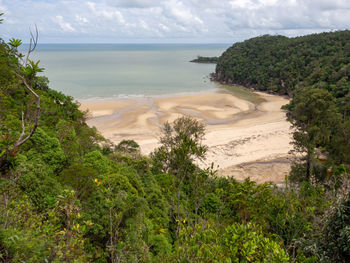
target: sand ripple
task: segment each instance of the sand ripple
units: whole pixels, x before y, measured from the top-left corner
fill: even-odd
[[[206,124],[206,131],[205,143],[209,148],[206,161],[198,165],[205,167],[213,162],[220,168],[219,173],[226,176],[235,176],[239,181],[249,176],[258,182],[271,181],[278,183],[283,181],[286,174],[289,170],[291,157],[288,153],[291,149],[290,140],[291,142],[290,123],[286,121],[285,114],[280,107],[288,102],[287,98],[261,93],[255,93],[261,97],[263,102],[256,104],[239,98],[230,93],[212,93],[168,98],[146,98],[135,100],[122,100],[103,102],[88,102],[80,104],[83,110],[89,110],[91,117],[88,121],[89,126],[94,126],[107,138],[117,144],[124,139],[133,139],[139,143],[144,154],[149,154],[158,144],[157,140],[160,135],[160,127],[166,121],[172,122],[178,117],[184,115],[190,115]]]

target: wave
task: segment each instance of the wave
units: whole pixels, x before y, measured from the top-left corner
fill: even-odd
[[[211,88],[213,89],[208,89],[199,91],[195,91],[177,92],[173,93],[155,94],[149,95],[151,94],[117,94],[110,96],[106,97],[98,96],[94,96],[87,95],[83,97],[79,98],[76,98],[77,101],[82,102],[102,102],[126,100],[145,100],[155,98],[164,98],[177,97],[192,96],[202,94],[215,93],[220,91],[223,89],[217,88]]]

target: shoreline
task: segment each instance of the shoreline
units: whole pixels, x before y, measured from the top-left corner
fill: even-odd
[[[290,166],[284,163],[283,167],[274,169],[274,175],[268,176],[268,165],[264,170],[260,160],[267,160],[270,166],[274,159],[283,158],[289,158],[291,136],[290,131],[290,124],[286,119],[285,114],[280,107],[289,101],[284,97],[258,92],[243,91],[242,97],[229,91],[218,89],[218,92],[204,93],[198,93],[193,95],[165,97],[149,97],[133,99],[125,99],[110,101],[81,102],[81,110],[90,110],[90,117],[87,121],[89,126],[95,126],[103,136],[117,144],[123,139],[133,139],[140,145],[142,154],[147,155],[158,146],[158,139],[161,134],[161,125],[167,121],[172,122],[181,115],[189,115],[206,124],[206,134],[204,142],[208,147],[207,158],[204,163],[198,163],[202,168],[209,167],[213,161],[215,166],[219,165],[219,174],[237,177],[237,166],[247,163],[259,162],[259,169],[249,169],[256,171],[249,174],[251,178],[262,178],[258,182],[271,181],[278,183],[284,180],[284,174]]]
[[[257,85],[246,83],[236,82],[231,79],[226,80],[222,80],[218,77],[217,73],[213,72],[209,74],[210,81],[215,82],[223,86],[229,87],[233,87],[238,86],[243,88],[249,90],[254,93],[255,92],[259,92],[267,94],[279,96],[284,97],[288,99],[290,99],[292,98],[291,94],[283,94],[270,90],[260,90]]]
[[[144,94],[140,95],[132,94],[128,95],[124,94],[121,94],[117,96],[107,97],[98,97],[75,99],[79,104],[91,103],[114,102],[122,101],[151,99],[166,98],[182,97],[189,96],[193,96],[203,94],[208,94],[224,92],[225,94],[225,88],[221,87],[216,87],[214,88],[202,91],[180,92],[171,93],[159,94],[150,94],[148,95]]]

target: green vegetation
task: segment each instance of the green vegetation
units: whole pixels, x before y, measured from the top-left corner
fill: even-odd
[[[301,37],[289,38],[282,36],[271,36],[267,35],[250,39],[243,42],[237,43],[225,51],[219,59],[216,68],[216,79],[221,82],[232,84],[239,84],[265,91],[275,92],[281,94],[293,94],[296,88],[301,87],[316,87],[325,89],[332,93],[333,97],[342,97],[346,95],[349,88],[349,84],[347,79],[350,71],[350,31],[341,31],[329,33],[315,34]]]
[[[219,57],[209,57],[197,56],[197,59],[192,60],[189,62],[200,63],[211,63],[216,64],[218,61]]]
[[[294,38],[289,38],[281,36],[263,36],[254,38],[235,44],[223,53],[218,62],[214,76],[217,80],[226,83],[238,83],[263,91],[276,92],[280,94],[289,94],[292,99],[289,105],[284,107],[287,112],[288,119],[294,127],[294,151],[303,155],[301,162],[295,165],[290,178],[294,181],[314,181],[331,184],[338,187],[340,183],[338,179],[343,172],[339,172],[338,166],[350,164],[350,154],[349,150],[350,134],[349,102],[350,94],[350,31],[339,31],[335,32],[316,34]],[[328,181],[329,175],[332,175],[332,182]]]
[[[229,92],[233,94],[234,96],[250,102],[256,104],[258,104],[265,101],[262,97],[252,92],[247,88],[244,87],[240,85],[234,85],[236,84],[231,85],[225,84],[220,84],[220,86],[219,86],[225,93]]]
[[[291,102],[283,108],[287,111],[287,116],[293,127],[293,138],[294,150],[300,157],[293,166],[288,180],[299,190],[301,185],[310,184],[323,190],[326,197],[333,193],[329,203],[330,207],[324,213],[320,213],[313,219],[320,223],[320,227],[310,224],[317,234],[303,238],[299,240],[304,254],[315,258],[319,262],[347,262],[349,245],[343,240],[349,240],[347,229],[349,225],[348,219],[350,215],[347,206],[349,198],[348,176],[347,171],[350,165],[350,154],[349,150],[350,132],[349,104],[350,92],[350,31],[341,31],[294,38],[289,38],[281,36],[264,36],[250,39],[241,43],[236,43],[223,54],[219,59],[214,77],[219,81],[230,84],[237,83],[259,90],[284,94],[288,94],[291,98]],[[320,203],[314,207],[320,209]]]
[[[347,132],[348,96],[336,101],[328,90],[314,88],[306,89],[296,95],[289,107],[290,117],[296,129],[296,150],[307,153],[307,169],[294,169],[297,185],[286,183],[286,188],[280,189],[271,184],[258,185],[250,180],[238,182],[232,178],[217,177],[217,172],[211,167],[200,169],[195,162],[205,157],[206,147],[202,143],[205,128],[195,120],[185,117],[165,125],[160,140],[161,146],[148,157],[141,156],[137,142],[123,141],[116,146],[106,140],[85,123],[85,113],[81,112],[72,98],[50,89],[46,78],[37,76],[41,69],[38,62],[31,61],[17,51],[21,42],[14,39],[7,43],[0,43],[0,262],[345,262],[349,255],[349,194],[346,167],[347,153],[346,140],[343,135],[334,133],[336,126],[342,123],[341,132]],[[332,180],[323,179],[316,171],[314,148],[322,146],[329,150]]]

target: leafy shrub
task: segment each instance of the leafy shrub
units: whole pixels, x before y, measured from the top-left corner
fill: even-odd
[[[180,233],[179,239],[173,259],[174,262],[277,262],[289,262],[289,256],[278,243],[265,236],[259,227],[251,224],[240,224],[236,223],[225,228],[221,229],[210,221],[199,224],[194,227],[184,227]]]

